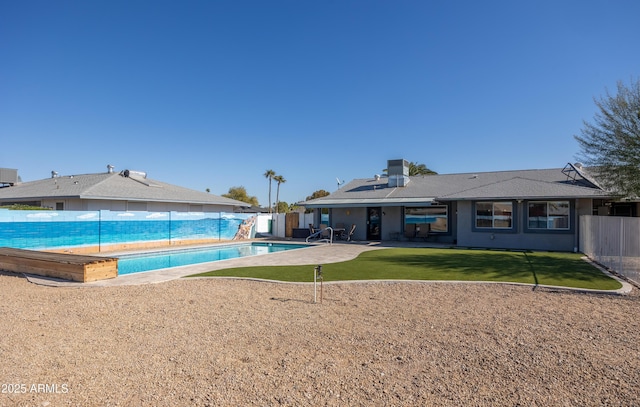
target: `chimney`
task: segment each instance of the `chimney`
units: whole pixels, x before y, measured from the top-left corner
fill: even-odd
[[[0,168],[0,188],[5,184],[12,186],[17,183],[19,179],[18,174],[18,170],[16,169]]]
[[[407,185],[409,181],[409,161],[402,159],[398,159],[396,160],[388,160],[387,168],[388,174],[388,187],[403,187]]]

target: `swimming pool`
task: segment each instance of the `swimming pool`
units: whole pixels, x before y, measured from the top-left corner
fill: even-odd
[[[118,256],[118,275],[123,275],[194,264],[217,261],[264,254],[309,247],[309,245],[297,244],[271,243],[254,243],[246,243],[203,248],[162,251]]]

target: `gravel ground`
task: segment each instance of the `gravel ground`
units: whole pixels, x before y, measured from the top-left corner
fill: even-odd
[[[15,274],[0,273],[1,310],[0,333],[0,406],[400,406],[629,406],[640,405],[640,297],[636,290],[625,296],[589,294],[498,284],[395,283],[357,283],[323,284],[323,304],[314,304],[312,284],[281,284],[241,280],[211,279],[183,279],[157,284],[116,287],[58,288],[35,285]]]

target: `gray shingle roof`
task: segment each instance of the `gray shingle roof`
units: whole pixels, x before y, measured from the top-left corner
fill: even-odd
[[[99,173],[57,177],[22,183],[6,188],[0,188],[0,200],[23,199],[70,198],[105,200],[119,200],[203,204],[226,205],[249,207],[247,203],[158,181],[145,178],[133,177],[125,177],[118,173]]]
[[[555,169],[523,170],[476,173],[446,174],[410,177],[409,183],[404,187],[388,187],[387,178],[373,179],[355,179],[327,197],[320,198],[306,202],[304,206],[313,207],[354,204],[417,204],[433,201],[489,199],[521,199],[590,198],[611,196],[606,192],[597,188],[593,188],[591,183],[578,179],[569,179],[560,167]]]

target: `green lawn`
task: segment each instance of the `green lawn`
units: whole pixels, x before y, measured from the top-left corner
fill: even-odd
[[[511,282],[609,290],[621,288],[621,284],[581,259],[582,254],[566,253],[455,249],[411,248],[393,248],[365,252],[355,259],[344,262],[323,264],[323,281],[363,280],[382,279],[480,281]],[[206,276],[226,276],[259,278],[284,281],[307,282],[313,281],[314,265],[302,266],[264,266],[226,269],[194,275],[199,277]]]

